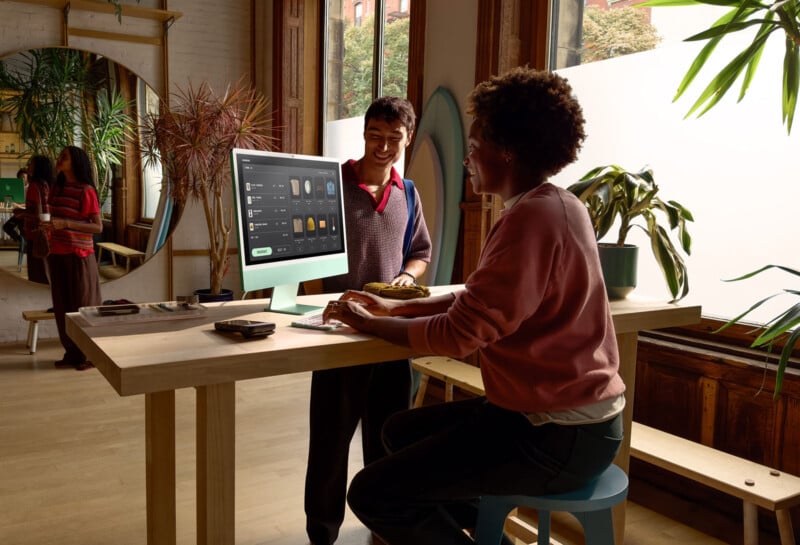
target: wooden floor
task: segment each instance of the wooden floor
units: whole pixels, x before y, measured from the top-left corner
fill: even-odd
[[[36,355],[29,355],[23,345],[0,345],[0,545],[141,545],[146,542],[145,505],[144,405],[142,396],[120,398],[97,371],[56,370],[51,363],[63,353],[55,340],[42,340]],[[237,384],[236,517],[236,545],[303,545],[308,542],[304,532],[303,489],[307,443],[307,414],[310,373],[246,381]],[[194,463],[194,391],[189,389],[176,392],[178,544],[195,544]],[[630,545],[720,545],[724,543],[629,502],[625,544]],[[369,534],[348,511],[338,545],[369,545]],[[572,528],[566,526],[557,538],[565,545],[584,543]],[[356,471],[360,463],[359,441],[354,441],[351,457],[351,471]]]
[[[23,279],[27,279],[27,259],[23,257],[21,268],[18,264],[18,247],[9,245],[7,240],[0,247],[0,270],[6,273]],[[99,278],[101,283],[103,283],[126,275],[125,268],[119,265],[115,266],[107,263],[98,266]]]

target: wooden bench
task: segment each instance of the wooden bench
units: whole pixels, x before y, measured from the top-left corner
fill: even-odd
[[[55,318],[54,313],[45,311],[35,310],[24,310],[22,313],[23,319],[29,322],[26,345],[30,350],[30,354],[34,354],[36,352],[38,339],[38,331],[39,321],[53,319]]]
[[[800,477],[780,472],[765,466],[633,421],[632,426],[630,455],[656,466],[741,499],[743,504],[744,545],[757,545],[759,536],[757,512],[758,506],[774,512],[777,519],[781,545],[794,545],[795,541],[789,509],[800,504]],[[412,360],[412,367],[423,374],[422,380],[414,405],[421,406],[429,379],[433,377],[445,383],[445,401],[452,400],[454,386],[478,395],[483,395],[483,385],[478,367],[454,359],[442,357],[421,357]]]
[[[117,256],[119,256],[125,259],[125,273],[130,272],[132,259],[138,259],[140,264],[145,256],[145,253],[113,242],[97,242],[98,252],[97,259],[99,263],[102,259],[102,255],[104,250],[110,253],[113,267],[118,267]]]
[[[445,401],[452,401],[454,387],[456,386],[466,391],[479,395],[484,395],[482,379],[479,368],[461,361],[441,356],[426,356],[412,359],[412,368],[420,372],[422,376],[413,407],[420,407],[423,403],[429,379],[433,377],[445,383]]]
[[[631,441],[631,456],[743,500],[744,545],[757,545],[759,536],[757,512],[757,505],[776,513],[781,545],[794,545],[795,541],[789,509],[800,504],[800,477],[777,471],[768,467],[662,431],[633,421]]]

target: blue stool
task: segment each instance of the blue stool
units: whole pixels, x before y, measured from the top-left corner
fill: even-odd
[[[554,511],[571,512],[582,524],[587,545],[615,545],[612,512],[612,507],[625,500],[628,490],[628,477],[618,466],[612,464],[596,480],[577,490],[566,493],[541,496],[484,496],[480,498],[478,519],[475,536],[476,545],[500,545],[505,519],[515,507],[524,506],[535,509],[539,512],[538,545],[548,545],[550,536],[550,513]]]

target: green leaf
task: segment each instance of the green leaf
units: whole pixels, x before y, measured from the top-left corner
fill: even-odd
[[[766,42],[764,41],[761,46],[748,64],[747,69],[743,78],[742,86],[739,94],[738,101],[741,101],[744,97],[754,77],[762,56]],[[774,19],[774,13],[769,12],[767,17],[769,21],[764,23],[758,32],[760,34],[769,33],[772,23],[772,19]]]
[[[751,312],[770,300],[781,294],[777,293],[769,296],[759,301],[752,305],[745,311],[741,313],[735,317],[731,319],[714,331],[712,333],[718,333],[739,322],[740,320]]]
[[[734,6],[739,4],[742,0],[649,0],[637,5],[637,7],[665,7],[688,6],[702,4],[722,6]]]
[[[650,237],[653,253],[661,269],[673,299],[677,296],[681,286],[678,267],[676,265],[676,251],[669,239],[666,231],[661,227],[656,225],[654,219],[650,224],[650,229],[651,233]]]
[[[798,93],[798,85],[800,81],[798,77],[799,69],[798,64],[799,60],[798,53],[798,47],[792,40],[787,37],[786,42],[786,49],[784,59],[784,69],[783,88],[782,105],[783,121],[787,126],[787,130],[789,134],[791,133],[792,125],[797,103]]]
[[[697,115],[701,116],[709,110],[720,101],[735,82],[738,77],[747,66],[749,62],[757,53],[767,39],[768,35],[756,37],[753,43],[740,53],[717,74],[708,85],[686,115],[688,117],[704,104],[706,104],[702,111]]]
[[[700,41],[720,37],[749,28],[756,25],[762,25],[762,28],[775,25],[775,23],[768,20],[760,19],[750,19],[752,20],[738,22],[734,21],[727,24],[715,26],[685,39],[685,41]]]
[[[730,282],[742,280],[755,276],[767,270],[775,268],[794,275],[800,277],[800,271],[787,267],[786,266],[770,264],[762,267],[754,271],[741,276],[730,279],[723,279],[724,282]]]
[[[800,324],[800,303],[797,303],[778,316],[767,322],[764,332],[755,339],[751,346],[756,347],[770,343],[775,339],[786,332]]]

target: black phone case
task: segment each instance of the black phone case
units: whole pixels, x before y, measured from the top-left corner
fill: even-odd
[[[223,321],[215,322],[215,329],[219,331],[230,332],[240,332],[245,338],[265,336],[274,333],[275,329],[275,324],[270,322],[261,322],[246,320],[227,320]],[[236,323],[238,322],[245,322],[243,323]]]

